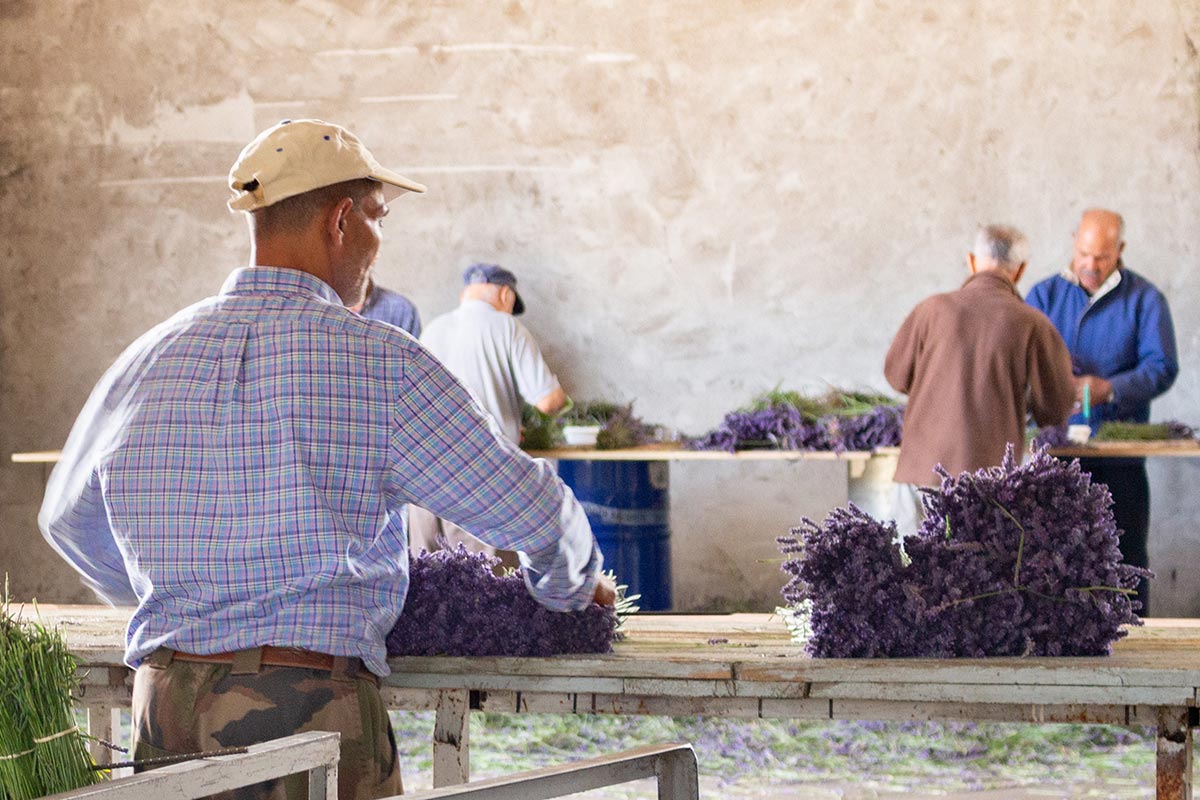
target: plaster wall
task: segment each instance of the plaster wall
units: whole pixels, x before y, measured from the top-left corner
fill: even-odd
[[[530,326],[574,397],[634,400],[641,416],[695,434],[714,426],[723,413],[771,386],[816,390],[826,384],[883,387],[881,360],[895,328],[918,299],[959,284],[975,224],[1001,220],[1024,228],[1034,247],[1025,287],[1065,265],[1076,216],[1089,205],[1109,205],[1127,215],[1127,262],[1165,290],[1173,306],[1183,366],[1177,385],[1155,405],[1155,417],[1200,422],[1200,291],[1195,274],[1200,193],[1200,0],[822,0],[626,0],[391,3],[362,0],[140,2],[136,0],[5,0],[0,11],[0,568],[9,572],[14,596],[72,602],[89,598],[35,532],[41,471],[9,463],[10,452],[59,447],[94,381],[128,342],[176,309],[212,293],[247,256],[244,222],[225,210],[224,175],[243,143],[279,118],[314,116],[341,122],[360,134],[382,161],[430,184],[429,195],[401,199],[389,219],[377,279],[412,296],[427,320],[455,305],[460,270],[473,260],[499,260],[519,274]],[[732,569],[763,604],[781,581],[761,560],[775,534],[822,508],[813,491],[842,502],[824,467],[775,465],[738,476],[696,465],[672,476],[677,600],[681,608],[719,605]],[[1159,613],[1200,615],[1200,589],[1191,567],[1200,557],[1198,463],[1154,462],[1152,553]]]

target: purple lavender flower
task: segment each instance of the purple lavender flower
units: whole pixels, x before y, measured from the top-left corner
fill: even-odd
[[[820,423],[808,420],[794,407],[780,404],[757,410],[729,412],[720,426],[703,437],[690,441],[687,446],[700,450],[722,450],[729,452],[756,447],[789,450],[827,450],[833,447],[825,426]]]
[[[456,549],[422,553],[410,559],[410,584],[402,612],[386,641],[390,656],[417,655],[543,657],[563,654],[608,653],[621,636],[617,631],[617,616],[614,609],[595,604],[576,612],[554,612],[540,605],[531,597],[519,573],[497,576],[492,569],[500,560],[483,554],[470,553],[460,544]]]
[[[1050,426],[1039,428],[1032,441],[1031,450],[1036,450],[1047,448],[1069,447],[1074,444],[1069,438],[1067,425],[1060,426]]]
[[[1026,465],[1017,465],[1010,447],[1002,466],[952,477],[943,471],[941,487],[924,491],[925,520],[917,534],[904,542],[906,562],[894,540],[896,527],[873,519],[856,507],[834,510],[820,526],[809,519],[779,542],[790,580],[782,594],[793,608],[806,599],[813,604],[809,653],[819,657],[968,657],[1042,655],[1102,655],[1123,635],[1122,625],[1139,624],[1133,590],[1147,571],[1122,563],[1108,489],[1081,470],[1077,461],[1063,462],[1039,450]]]
[[[1196,431],[1190,426],[1178,420],[1168,420],[1165,424],[1167,428],[1168,439],[1192,439],[1196,438]]]
[[[887,405],[879,405],[866,414],[851,416],[838,416],[828,417],[824,420],[836,449],[844,451],[871,451],[881,447],[892,447],[900,445],[904,410],[903,406]]]

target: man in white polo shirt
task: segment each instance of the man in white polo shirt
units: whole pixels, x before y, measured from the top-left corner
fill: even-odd
[[[463,275],[464,284],[458,308],[434,319],[425,328],[420,340],[474,395],[486,411],[490,413],[505,436],[515,445],[519,443],[522,401],[527,402],[547,414],[554,414],[564,409],[569,401],[557,378],[546,363],[533,336],[515,317],[524,312],[524,304],[516,289],[517,280],[513,273],[499,265],[476,263],[467,268]],[[496,550],[457,527],[415,506],[410,506],[409,519],[410,550],[437,549],[439,533],[452,545],[463,542],[470,551],[495,554]],[[501,558],[515,565],[515,557],[501,550]]]

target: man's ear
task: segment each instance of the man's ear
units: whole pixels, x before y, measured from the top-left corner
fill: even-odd
[[[1017,268],[1013,274],[1013,283],[1014,285],[1018,283],[1023,275],[1025,271],[1027,266],[1027,262],[1022,262]]]
[[[325,217],[325,233],[333,242],[340,244],[343,238],[346,220],[354,204],[352,198],[342,198],[339,202],[330,208]]]
[[[977,268],[974,253],[970,252],[967,257],[967,260],[970,272],[973,275],[977,273]]]

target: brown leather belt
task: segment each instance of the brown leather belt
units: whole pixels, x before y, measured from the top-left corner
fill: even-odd
[[[311,669],[329,672],[330,678],[340,681],[369,680],[377,686],[381,683],[378,677],[368,670],[359,657],[334,656],[298,648],[278,647],[269,645],[229,653],[209,654],[192,654],[173,650],[169,648],[160,648],[149,655],[145,662],[152,669],[166,669],[174,660],[224,664],[231,664],[230,675],[249,675],[258,673],[263,666]]]
[[[334,656],[298,648],[279,647],[267,645],[255,649],[261,651],[261,656],[258,660],[261,665],[313,669],[333,672],[335,661]],[[218,663],[234,663],[239,657],[239,653],[195,654],[174,651],[174,658],[178,660]]]

